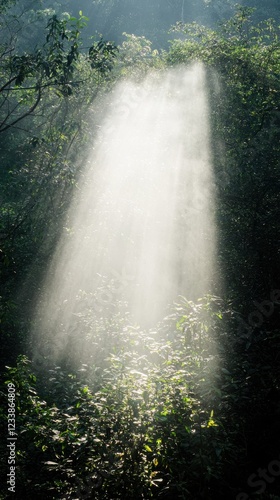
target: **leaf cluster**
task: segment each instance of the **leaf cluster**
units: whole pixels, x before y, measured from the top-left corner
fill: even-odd
[[[62,365],[48,368],[43,377],[37,372],[37,380],[27,359],[20,356],[16,368],[9,368],[6,381],[13,381],[16,387],[18,441],[17,446],[17,459],[21,472],[17,479],[19,495],[35,498],[39,494],[45,498],[75,498],[82,494],[104,499],[119,498],[209,498],[221,498],[226,491],[230,494],[233,486],[225,481],[224,474],[229,459],[233,464],[241,452],[233,443],[240,433],[239,422],[230,420],[235,412],[236,399],[241,397],[240,386],[232,388],[232,378],[238,374],[233,366],[230,370],[224,351],[217,352],[216,340],[221,337],[225,325],[234,320],[234,314],[216,297],[207,297],[196,304],[183,299],[177,305],[174,312],[163,321],[156,331],[143,332],[139,327],[121,323],[109,345],[102,360],[100,356],[90,359],[74,373]],[[96,345],[93,331],[87,341],[86,352],[92,351],[91,345]]]

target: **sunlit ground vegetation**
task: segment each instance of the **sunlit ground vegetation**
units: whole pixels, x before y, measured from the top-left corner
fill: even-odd
[[[34,5],[23,12],[18,1],[0,1],[0,137],[1,151],[0,234],[1,290],[0,314],[3,382],[1,388],[1,457],[7,456],[7,384],[12,381],[16,389],[16,488],[11,497],[21,499],[149,499],[279,499],[279,376],[279,313],[280,303],[279,224],[280,64],[279,29],[273,19],[256,23],[250,9],[238,8],[232,18],[215,29],[181,21],[172,27],[172,42],[167,50],[154,49],[152,43],[143,36],[127,34],[119,46],[98,36],[82,39],[88,21],[82,11],[71,18],[57,3],[55,12]],[[202,60],[208,73],[213,159],[216,181],[218,246],[218,265],[223,276],[222,297],[206,296],[195,303],[182,297],[154,329],[144,331],[126,316],[117,316],[110,321],[96,319],[90,307],[79,320],[74,345],[75,356],[65,355],[55,363],[46,356],[42,366],[32,363],[32,346],[30,340],[33,307],[58,238],[71,196],[79,187],[79,178],[95,131],[88,109],[95,109],[116,81],[128,76],[139,79],[149,71],[163,71],[167,67]],[[7,460],[1,460],[1,498],[7,498]]]

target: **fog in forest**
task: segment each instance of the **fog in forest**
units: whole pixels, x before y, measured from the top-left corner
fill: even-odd
[[[45,292],[38,308],[38,322],[35,329],[35,336],[46,341],[49,332],[55,332],[67,338],[74,330],[79,335],[75,322],[76,316],[82,316],[90,308],[94,317],[104,317],[108,320],[121,314],[130,314],[129,321],[150,328],[170,312],[179,295],[195,300],[211,291],[211,283],[215,267],[215,237],[213,177],[211,159],[209,121],[205,70],[200,63],[187,68],[181,68],[150,76],[138,84],[128,80],[116,86],[102,107],[102,115],[94,118],[99,121],[99,131],[83,173],[78,197],[72,204],[60,241],[44,285]],[[57,341],[51,337],[49,341],[57,350]]]

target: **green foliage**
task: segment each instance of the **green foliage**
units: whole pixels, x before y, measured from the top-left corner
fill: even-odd
[[[143,36],[137,36],[133,34],[123,33],[125,39],[119,47],[119,52],[113,71],[113,75],[117,78],[129,77],[136,78],[141,78],[146,75],[148,71],[161,69],[164,65],[158,50],[152,49],[152,42]]]
[[[239,8],[234,17],[215,30],[195,24],[178,24],[173,30],[181,32],[181,38],[172,42],[170,50],[167,54],[167,63],[174,65],[199,60],[203,61],[208,69],[209,93],[212,135],[213,162],[215,170],[219,208],[217,218],[221,232],[221,239],[226,243],[222,251],[225,281],[230,284],[231,292],[234,288],[244,298],[240,302],[245,305],[256,297],[268,294],[278,281],[279,271],[276,277],[272,267],[275,266],[277,250],[275,244],[279,230],[278,224],[273,207],[279,203],[279,111],[278,106],[280,89],[279,80],[279,30],[272,18],[253,26],[252,21],[252,8]],[[244,265],[239,261],[239,273],[235,272],[236,260],[241,253]],[[265,267],[260,277],[257,269]]]
[[[18,359],[17,367],[8,369],[6,381],[11,381],[16,385],[18,446],[17,463],[21,472],[17,478],[18,497],[35,498],[39,495],[44,498],[76,498],[81,491],[100,499],[123,498],[160,498],[164,495],[174,498],[215,498],[226,486],[223,479],[223,471],[229,458],[233,461],[239,453],[229,440],[227,415],[223,412],[222,404],[229,391],[221,388],[224,375],[216,349],[216,341],[225,327],[224,318],[232,314],[216,297],[208,297],[196,304],[185,300],[176,306],[176,312],[164,320],[157,331],[144,332],[129,325],[121,328],[108,349],[105,366],[98,362],[83,366],[74,374],[56,366],[45,373],[44,382],[38,372],[38,383],[25,356]],[[86,350],[96,343],[92,335]],[[230,427],[239,428],[236,421]]]
[[[81,31],[86,24],[87,18],[81,14],[79,18],[71,17],[65,20],[59,20],[55,14],[48,22],[46,30],[46,42],[32,52],[19,54],[15,52],[13,41],[3,42],[1,49],[1,54],[2,71],[0,75],[0,100],[1,117],[0,132],[4,132],[34,113],[40,106],[46,92],[63,96],[69,96],[82,82],[78,69],[78,61],[84,57],[82,51]],[[115,56],[116,48],[114,44],[102,40],[89,48],[88,55],[84,59],[90,63],[91,68],[103,74],[112,68],[112,60]],[[5,26],[5,20],[2,20],[2,25]]]
[[[0,178],[1,187],[0,208],[0,294],[1,298],[0,313],[1,330],[5,331],[4,352],[14,351],[15,356],[22,351],[28,325],[20,320],[27,315],[33,295],[38,293],[38,280],[53,249],[61,221],[65,214],[69,197],[79,175],[79,168],[86,156],[85,140],[92,135],[87,118],[88,110],[102,86],[103,92],[108,84],[108,73],[112,67],[117,50],[114,44],[102,40],[84,48],[82,34],[87,20],[81,12],[77,18],[66,16],[60,20],[55,13],[47,22],[45,16],[32,11],[29,19],[32,26],[35,18],[43,34],[37,45],[29,49],[29,43],[22,43],[24,27],[19,24],[12,10],[7,7],[0,15],[0,23],[3,30],[0,42],[1,47],[0,94],[1,169]],[[17,289],[28,290],[27,295],[21,297]]]
[[[96,69],[101,73],[105,74],[113,68],[112,62],[112,58],[116,56],[116,46],[110,42],[105,42],[102,38],[99,42],[95,42],[89,49],[89,56],[91,68]]]

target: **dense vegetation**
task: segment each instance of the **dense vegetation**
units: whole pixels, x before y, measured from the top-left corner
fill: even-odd
[[[238,7],[229,21],[224,21],[216,29],[196,22],[185,24],[181,1],[175,2],[169,48],[159,49],[167,28],[162,22],[155,36],[156,50],[147,37],[150,31],[124,35],[118,46],[93,32],[82,1],[82,12],[72,2],[0,1],[0,325],[2,335],[1,371],[5,374],[1,388],[1,498],[7,498],[7,384],[15,384],[16,431],[16,489],[10,498],[61,499],[280,499],[279,357],[280,331],[279,207],[280,61],[279,29],[274,19],[266,20],[249,8]],[[162,320],[155,331],[144,332],[125,317],[117,317],[108,324],[103,318],[93,321],[91,308],[79,323],[79,337],[72,349],[82,354],[75,367],[66,355],[57,366],[48,359],[42,368],[32,361],[30,344],[33,305],[61,230],[71,195],[79,188],[79,175],[87,156],[87,148],[95,133],[88,110],[100,105],[99,97],[107,93],[117,80],[128,76],[139,78],[149,71],[200,60],[207,66],[217,200],[218,266],[223,270],[223,297],[205,296],[196,303],[180,297],[173,313]],[[92,8],[123,26],[124,12],[119,7],[129,2],[132,13],[140,2],[92,1]],[[87,343],[97,345],[94,358],[87,356]],[[132,33],[134,20],[128,21],[126,33]],[[154,20],[160,2],[152,2]],[[219,0],[203,2],[219,8]],[[276,16],[276,2],[269,2]],[[171,2],[164,2],[169,14]]]

